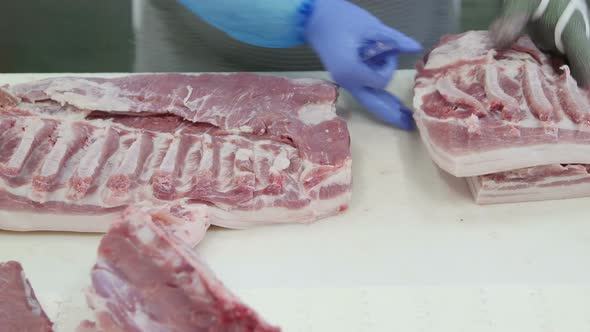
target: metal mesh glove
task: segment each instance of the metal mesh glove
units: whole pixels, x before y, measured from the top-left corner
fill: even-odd
[[[496,47],[501,48],[508,47],[525,32],[529,33],[531,37],[540,48],[546,51],[559,52],[567,58],[573,75],[580,86],[590,88],[590,26],[588,18],[588,8],[585,0],[505,0],[501,16],[490,26],[490,33]]]

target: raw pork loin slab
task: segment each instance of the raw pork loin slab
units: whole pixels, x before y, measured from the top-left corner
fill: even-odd
[[[126,211],[121,222],[116,222],[103,238],[99,246],[97,263],[92,270],[92,286],[88,294],[88,303],[95,313],[96,323],[84,322],[78,331],[89,331],[95,328],[99,331],[106,332],[212,331],[256,332],[276,332],[280,330],[263,321],[259,315],[244,304],[223,286],[195,253],[180,240],[159,225],[168,223],[165,216],[134,208]]]
[[[239,73],[235,74],[154,74],[130,75],[111,79],[60,77],[0,88],[0,208],[19,212],[22,218],[0,218],[0,228],[16,230],[51,230],[104,232],[115,215],[132,203],[178,206],[188,213],[198,213],[215,225],[237,228],[269,223],[308,222],[339,213],[347,208],[351,195],[351,166],[350,139],[346,124],[335,112],[337,87],[325,81],[306,79],[291,80],[286,78]]]
[[[588,165],[565,165],[555,164],[553,165],[540,166],[467,178],[470,188],[478,204],[511,203],[518,202],[563,199],[586,197],[590,196],[590,177]]]
[[[441,168],[458,177],[475,176],[543,165],[558,164],[590,164],[590,132],[589,101],[586,92],[580,89],[570,74],[567,65],[561,65],[538,50],[528,37],[522,37],[508,50],[496,50],[489,48],[491,43],[487,33],[482,31],[473,31],[442,38],[441,43],[432,50],[419,65],[415,86],[414,106],[415,110],[414,116],[421,135],[433,159]]]
[[[26,277],[21,264],[17,262],[12,261],[4,263],[0,263],[0,331],[13,332],[25,331],[28,332],[53,332],[53,325],[40,305],[30,284]]]

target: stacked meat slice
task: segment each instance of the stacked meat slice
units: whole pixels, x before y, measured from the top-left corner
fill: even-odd
[[[278,222],[309,222],[341,212],[347,208],[351,194],[351,168],[350,139],[346,124],[335,112],[337,89],[334,85],[320,80],[284,78],[241,73],[237,74],[203,74],[199,75],[163,74],[132,75],[111,79],[60,77],[0,88],[0,208],[19,212],[23,218],[0,219],[0,228],[18,230],[105,231],[113,217],[127,206],[135,203],[180,206],[191,213],[197,211],[212,224],[235,228]]]
[[[511,48],[504,50],[492,49],[488,33],[484,31],[472,31],[461,34],[443,37],[439,44],[430,51],[419,65],[415,84],[414,115],[421,135],[432,158],[438,166],[457,177],[466,177],[478,203],[494,203],[590,196],[590,175],[585,165],[590,163],[590,103],[587,92],[579,88],[566,65],[540,51],[527,36],[521,37]]]

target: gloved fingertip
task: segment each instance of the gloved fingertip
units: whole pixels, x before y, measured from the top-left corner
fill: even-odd
[[[386,116],[378,116],[381,120],[387,123],[395,126],[401,129],[409,131],[415,129],[415,124],[412,116],[400,110],[401,111],[395,111],[390,113]]]
[[[419,53],[423,51],[423,48],[421,44],[417,41],[411,38],[408,38],[408,39],[404,41],[399,43],[400,49],[401,52],[408,53]]]
[[[410,109],[404,106],[401,106],[400,108],[400,112],[401,112],[409,116],[413,116],[413,111]]]
[[[414,123],[412,114],[403,106],[398,102],[396,98],[392,97],[393,98],[384,98],[379,105],[375,105],[371,112],[380,120],[388,124],[399,128],[405,130],[412,130],[414,127]]]
[[[367,109],[377,119],[385,123],[399,128],[405,130],[412,130],[415,126],[411,112],[398,98],[386,91],[368,88],[363,88],[359,89],[353,89],[351,92]]]
[[[380,66],[375,66],[373,69],[381,76],[382,80],[382,84],[379,86],[375,86],[372,88],[384,89],[390,81],[398,67],[398,61],[396,56],[389,56],[385,61],[385,63]]]
[[[403,33],[399,31],[389,27],[385,26],[383,33],[386,34],[397,44],[399,52],[404,53],[418,53],[423,51],[423,47],[418,41]]]

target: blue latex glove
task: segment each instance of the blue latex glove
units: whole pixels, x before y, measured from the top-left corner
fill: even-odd
[[[319,56],[335,82],[347,90],[374,115],[385,122],[407,130],[414,129],[414,124],[410,110],[395,97],[384,90],[391,79],[397,68],[397,53],[417,53],[422,51],[422,47],[418,42],[403,34],[385,25],[375,17],[361,8],[349,2],[342,0],[316,0],[311,9],[311,14],[305,28],[305,35],[306,39]],[[369,64],[364,61],[359,51],[372,42],[380,42],[396,45],[396,50],[390,53],[381,64]]]
[[[304,44],[303,29],[309,14],[308,10],[314,0],[178,0],[178,2],[210,24],[223,31],[233,38],[242,42],[260,47],[277,48],[286,48]]]
[[[385,25],[368,12],[344,0],[177,0],[182,4],[209,23],[225,32],[230,36],[245,43],[265,47],[292,47],[308,42],[316,52],[336,83],[350,92],[356,99],[381,120],[404,129],[412,129],[414,125],[411,113],[397,98],[384,90],[397,68],[397,53],[416,53],[422,50],[418,42]],[[394,49],[381,54],[379,61],[366,60],[364,53],[360,51],[373,44],[372,42],[380,42],[386,45],[393,45]]]

